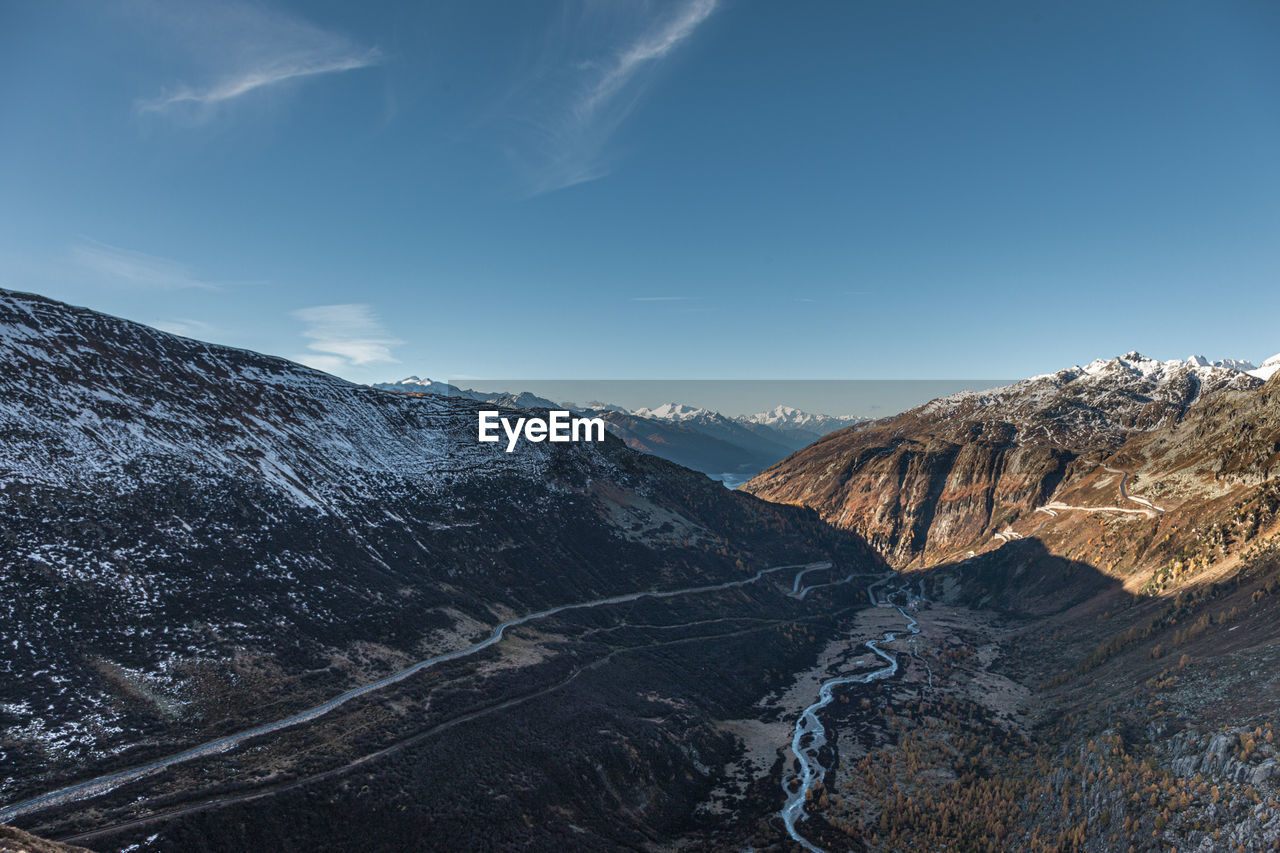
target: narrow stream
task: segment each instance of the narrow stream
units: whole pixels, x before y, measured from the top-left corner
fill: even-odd
[[[822,684],[816,701],[804,709],[797,720],[790,748],[799,763],[799,774],[783,774],[783,788],[788,798],[780,813],[790,837],[810,853],[827,853],[804,837],[796,827],[808,817],[805,811],[807,796],[824,780],[827,769],[820,763],[819,754],[827,742],[825,729],[818,714],[834,700],[835,689],[846,684],[864,684],[891,677],[897,673],[899,666],[896,656],[881,649],[880,644],[892,643],[900,632],[886,632],[880,640],[865,641],[865,646],[885,662],[884,666],[867,674],[832,678]],[[891,580],[892,576],[873,582],[867,589],[872,606],[895,608],[907,621],[906,631],[912,635],[920,633],[917,621],[887,597],[882,600],[877,598],[876,589]],[[905,584],[896,591],[909,591],[909,584]],[[921,595],[912,597],[923,600],[923,581],[921,581]],[[798,781],[798,787],[792,792],[791,785]]]

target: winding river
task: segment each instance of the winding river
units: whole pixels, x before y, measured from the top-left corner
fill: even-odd
[[[864,684],[896,675],[899,667],[897,657],[878,646],[895,641],[899,632],[886,632],[881,639],[864,642],[867,647],[885,662],[884,666],[867,674],[832,678],[822,684],[816,701],[804,709],[797,720],[790,748],[799,764],[798,774],[783,774],[783,788],[788,798],[780,813],[789,836],[810,853],[827,853],[800,834],[797,825],[807,818],[805,807],[808,795],[824,780],[827,769],[819,761],[820,751],[827,742],[825,729],[818,714],[834,700],[836,688],[848,684]],[[878,607],[894,607],[907,621],[906,631],[910,634],[919,634],[918,622],[886,597],[881,601],[875,591],[894,577],[889,575],[869,585],[867,591],[871,604]],[[909,591],[909,585],[905,584],[898,591]],[[797,781],[799,786],[792,792],[791,785]],[[919,598],[923,599],[923,581]]]

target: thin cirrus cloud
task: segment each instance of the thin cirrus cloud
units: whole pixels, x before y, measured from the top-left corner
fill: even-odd
[[[78,266],[113,284],[146,290],[177,290],[190,289],[217,290],[219,285],[197,277],[189,266],[174,260],[85,238],[70,249],[71,260]]]
[[[609,144],[620,125],[631,115],[662,61],[688,40],[717,9],[719,0],[685,0],[656,8],[649,4],[608,4],[592,7],[593,15],[585,14],[554,39],[541,66],[530,73],[516,99],[523,104],[523,115],[517,126],[523,139],[512,147],[513,156],[526,171],[533,196],[604,177],[611,170]],[[601,8],[607,20],[600,20]]]
[[[139,114],[155,113],[198,122],[209,120],[223,105],[249,94],[307,78],[349,71],[380,64],[383,54],[375,47],[362,47],[343,35],[327,30],[305,20],[255,5],[234,2],[197,6],[178,4],[153,7],[154,15],[163,32],[172,33],[193,58],[198,83],[183,81],[168,85],[161,93],[135,100],[135,108]]]
[[[307,340],[307,353],[295,356],[294,360],[317,369],[335,373],[351,367],[382,363],[398,363],[391,349],[403,343],[387,331],[374,311],[366,304],[354,303],[316,306],[299,309],[292,312],[292,316],[306,324],[301,336]]]
[[[717,6],[717,0],[692,0],[683,5],[676,14],[651,31],[645,33],[619,53],[612,64],[607,65],[576,106],[575,113],[588,120],[598,111],[609,104],[645,67],[665,57],[681,43],[691,36],[698,26],[710,16]]]

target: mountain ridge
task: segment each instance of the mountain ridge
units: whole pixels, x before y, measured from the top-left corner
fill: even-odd
[[[1129,436],[1178,423],[1195,404],[1230,391],[1256,390],[1264,381],[1234,368],[1185,360],[1161,362],[1133,352],[1031,377],[1010,385],[979,392],[967,391],[939,398],[903,413],[833,433],[760,473],[742,488],[764,498],[813,507],[829,522],[859,531],[894,561],[917,565],[990,537],[1013,514],[1031,512],[1047,502],[1080,459],[1116,452]]]

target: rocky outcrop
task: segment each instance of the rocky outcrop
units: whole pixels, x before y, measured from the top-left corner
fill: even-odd
[[[0,853],[92,853],[86,848],[64,844],[47,840],[23,831],[12,826],[0,825]]]
[[[1185,777],[1193,777],[1198,774],[1207,779],[1260,786],[1280,775],[1280,767],[1275,750],[1264,743],[1256,754],[1244,748],[1241,731],[1229,731],[1202,735],[1192,732],[1182,732],[1171,738],[1168,747],[1171,756],[1170,767],[1176,773]]]

